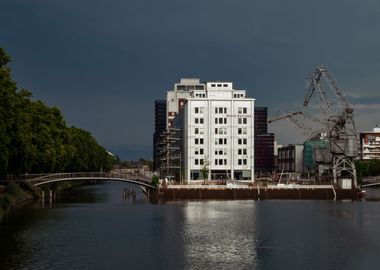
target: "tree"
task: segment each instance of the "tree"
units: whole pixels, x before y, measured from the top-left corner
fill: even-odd
[[[210,163],[208,159],[209,158],[205,158],[203,163],[201,167],[201,175],[204,181],[204,185],[205,184],[207,179],[208,179],[209,171],[209,167]]]
[[[48,107],[41,101],[35,101],[31,100],[32,94],[26,90],[18,90],[16,84],[11,78],[10,69],[6,66],[10,60],[2,48],[0,48],[0,178],[8,174],[37,173],[59,172],[68,171],[98,171],[102,170],[107,171],[111,169],[115,163],[116,159],[100,146],[89,132],[74,127],[68,128],[59,109],[55,107]]]
[[[157,175],[153,175],[151,181],[151,185],[155,187],[158,187],[159,183],[159,177]]]

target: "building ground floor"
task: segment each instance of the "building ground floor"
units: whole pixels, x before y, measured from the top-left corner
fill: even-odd
[[[210,170],[209,172],[208,179],[206,180],[214,181],[218,181],[225,182],[231,180],[253,180],[253,178],[254,174],[253,174],[252,170],[234,170],[232,173],[231,170]],[[203,180],[203,176],[201,171],[199,170],[190,170],[190,174],[189,181],[199,180]]]

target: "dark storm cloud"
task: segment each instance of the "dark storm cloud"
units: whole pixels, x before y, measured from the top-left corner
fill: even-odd
[[[288,1],[216,0],[121,1],[79,0],[0,0],[0,46],[4,47],[13,58],[12,66],[15,78],[21,87],[29,88],[36,97],[60,108],[70,124],[90,130],[101,143],[116,152],[133,152],[133,158],[138,157],[135,145],[141,146],[141,155],[149,158],[153,124],[153,100],[165,98],[165,93],[180,77],[199,77],[203,80],[232,80],[237,88],[247,89],[249,96],[256,98],[257,105],[268,106],[271,113],[290,104],[301,104],[305,91],[305,78],[319,64],[324,64],[331,70],[346,92],[353,96],[376,96],[378,91],[380,62],[379,46],[380,4],[376,0],[354,1],[310,1],[292,0]],[[286,144],[289,131],[286,127],[278,130],[278,139]]]

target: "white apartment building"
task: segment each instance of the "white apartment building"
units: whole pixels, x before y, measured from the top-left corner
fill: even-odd
[[[245,90],[234,90],[232,82],[207,82],[204,89],[195,89],[191,90],[190,97],[186,99],[181,110],[178,115],[173,121],[173,126],[181,128],[182,132],[182,141],[181,152],[184,175],[184,178],[190,183],[199,180],[203,180],[202,168],[208,168],[208,181],[220,180],[225,181],[233,180],[248,181],[254,181],[254,99],[250,98],[246,98],[246,94]]]
[[[360,133],[360,151],[359,149],[360,154],[360,158],[364,160],[373,159],[380,159],[380,128],[374,128],[372,131],[368,132],[364,132]]]

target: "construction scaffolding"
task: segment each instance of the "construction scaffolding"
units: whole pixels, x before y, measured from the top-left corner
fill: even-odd
[[[180,183],[182,176],[182,164],[181,149],[180,145],[181,141],[181,136],[180,129],[170,128],[162,133],[157,143],[158,143],[157,148],[160,162],[159,163],[159,172],[160,178],[165,178],[170,181],[173,180]]]

